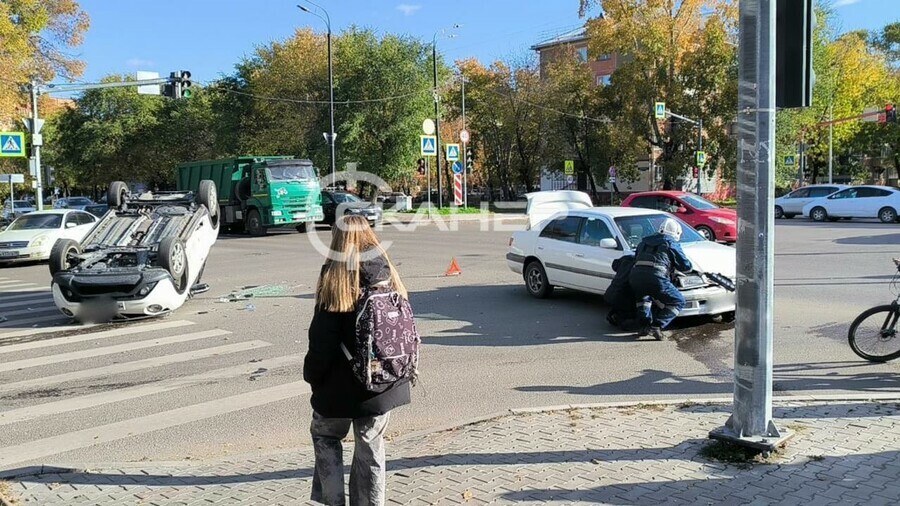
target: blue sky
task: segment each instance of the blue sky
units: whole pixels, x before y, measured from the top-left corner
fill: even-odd
[[[322,21],[295,8],[299,0],[79,0],[92,19],[91,28],[78,52],[88,65],[83,80],[94,81],[109,73],[132,73],[137,70],[157,71],[164,75],[173,70],[186,69],[191,71],[195,80],[206,81],[232,71],[234,64],[257,46],[288,37],[298,26],[324,30]],[[455,38],[440,40],[438,48],[450,60],[473,56],[485,62],[529,53],[528,47],[536,42],[578,27],[582,21],[577,17],[578,0],[318,0],[329,12],[335,33],[352,24],[387,32],[406,34],[429,40],[435,32],[457,23],[462,24]],[[900,17],[897,7],[900,0],[834,0],[842,31],[877,28]]]

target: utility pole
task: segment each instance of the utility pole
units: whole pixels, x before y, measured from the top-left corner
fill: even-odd
[[[436,158],[438,201],[438,209],[442,209],[442,174],[441,153],[442,155],[440,132],[440,120],[439,101],[438,80],[436,46],[436,40],[437,34],[435,34],[432,45],[433,67],[433,94],[435,118],[435,125],[436,147],[437,149]]]
[[[32,153],[35,160],[35,178],[36,186],[35,193],[37,210],[43,210],[43,191],[41,161],[40,154],[42,143],[42,136],[39,132],[38,100],[39,88],[36,81],[32,80],[30,88],[32,104],[32,113],[31,118],[33,127],[32,136]]]
[[[734,391],[733,412],[724,426],[711,432],[710,437],[769,451],[785,441],[772,420],[774,248],[774,216],[771,209],[774,201],[776,69],[776,0],[741,0],[739,4],[739,62],[737,202],[737,210],[740,233],[737,244],[737,305],[735,342]]]
[[[464,208],[468,207],[467,201],[468,191],[467,185],[468,163],[468,159],[467,140],[462,140],[462,154],[464,162],[463,177],[463,190]],[[466,133],[466,119],[465,96],[465,77],[460,73],[461,83],[461,88],[462,106],[461,110],[462,114],[462,130]]]
[[[829,145],[828,168],[829,178],[828,180],[829,184],[833,184],[833,127],[834,123],[833,112],[833,103],[831,103],[829,107]]]

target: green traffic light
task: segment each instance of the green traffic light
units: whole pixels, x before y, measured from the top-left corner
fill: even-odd
[[[191,98],[192,96],[192,91],[189,89],[183,89],[182,92],[182,98]]]

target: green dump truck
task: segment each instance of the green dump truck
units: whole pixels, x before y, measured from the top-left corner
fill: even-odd
[[[247,232],[255,236],[265,235],[269,228],[295,227],[303,233],[317,221],[324,219],[321,203],[321,189],[312,161],[283,156],[244,156],[237,158],[191,162],[180,164],[177,168],[177,190],[198,190],[201,180],[213,180],[216,186],[223,228],[231,232]]]

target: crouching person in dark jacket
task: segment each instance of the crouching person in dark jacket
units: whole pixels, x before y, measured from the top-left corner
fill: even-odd
[[[315,311],[309,331],[309,349],[304,362],[304,380],[311,385],[313,418],[310,428],[314,447],[315,461],[311,500],[329,505],[345,505],[344,470],[341,442],[353,427],[354,435],[354,451],[350,474],[349,493],[350,505],[384,505],[386,479],[384,438],[390,410],[410,403],[410,387],[408,379],[399,381],[378,392],[369,391],[356,377],[341,347],[354,350],[356,335],[356,304],[363,288],[390,285],[406,299],[407,293],[396,271],[365,218],[360,216],[348,216],[340,218],[334,228],[330,256],[323,267],[317,286]]]
[[[629,328],[636,324],[635,318],[639,315],[635,309],[635,296],[629,282],[631,271],[635,261],[634,255],[626,255],[612,261],[612,268],[615,274],[609,286],[604,294],[604,299],[611,307],[606,320],[613,326],[625,329]]]
[[[657,234],[645,237],[636,249],[635,262],[629,278],[631,287],[638,299],[637,306],[645,325],[639,334],[644,335],[650,334],[660,341],[665,338],[663,331],[678,315],[685,305],[684,297],[671,280],[675,271],[686,272],[692,270],[692,264],[683,251],[679,243],[682,233],[681,225],[674,219],[666,218],[662,223]]]

